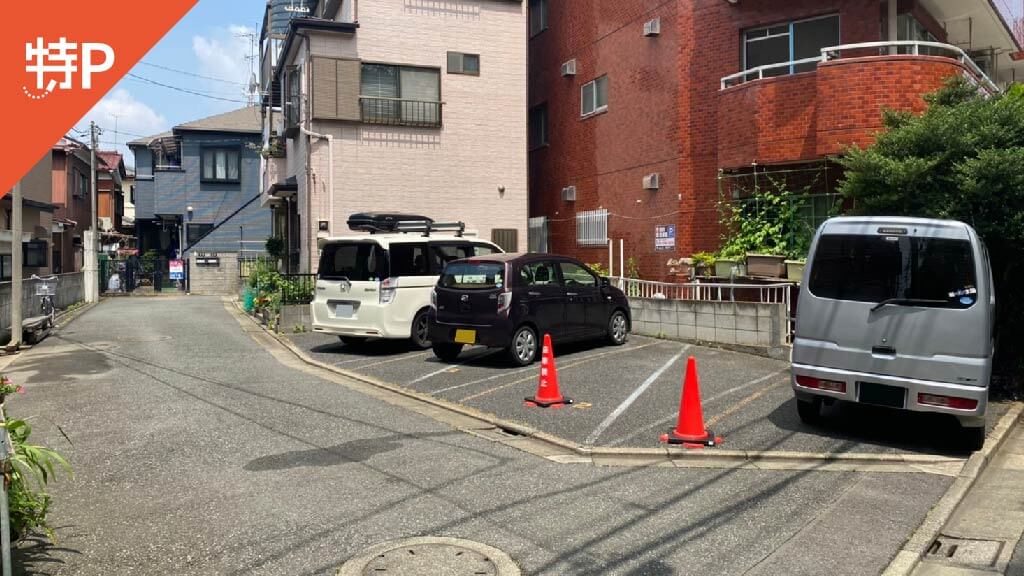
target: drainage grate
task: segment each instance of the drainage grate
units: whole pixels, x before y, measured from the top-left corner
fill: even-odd
[[[468,575],[497,576],[498,572],[497,566],[485,555],[465,547],[445,544],[421,544],[401,547],[380,554],[369,562],[362,571],[365,576],[401,575],[406,576],[425,576],[442,574],[456,576]]]
[[[994,567],[1004,544],[1002,541],[969,539],[941,535],[932,543],[927,552],[927,559],[954,565],[975,568],[989,568]]]

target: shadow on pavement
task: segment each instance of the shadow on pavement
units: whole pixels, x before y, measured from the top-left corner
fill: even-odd
[[[60,552],[81,555],[80,550],[64,547],[60,547],[53,544],[46,538],[40,534],[27,537],[12,545],[12,571],[13,575],[31,574],[35,575],[48,574],[48,568],[58,569],[60,565],[66,564],[63,560],[51,557],[54,552]],[[60,526],[55,530],[60,531]]]
[[[970,455],[964,443],[964,435],[956,418],[950,415],[907,411],[857,404],[838,402],[832,406],[823,408],[821,425],[813,426],[802,423],[797,415],[796,398],[791,398],[768,414],[768,420],[780,429],[799,433],[880,446],[918,453],[955,456]]]
[[[365,461],[376,455],[391,451],[402,446],[401,440],[422,439],[429,437],[450,436],[456,432],[439,432],[433,433],[406,435],[394,435],[386,437],[359,439],[328,447],[294,451],[257,458],[252,460],[242,468],[248,471],[259,472],[303,467],[326,467]]]

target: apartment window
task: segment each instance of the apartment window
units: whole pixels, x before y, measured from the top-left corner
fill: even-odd
[[[10,281],[13,267],[12,254],[0,255],[0,280],[5,281]]]
[[[528,219],[528,252],[548,252],[548,222],[545,216],[538,217],[532,217]]]
[[[83,197],[89,193],[89,187],[88,176],[81,172],[75,171],[76,181],[74,185],[75,186],[73,196],[78,197]]]
[[[606,110],[608,101],[608,80],[607,76],[603,76],[583,85],[581,89],[581,116],[586,116]]]
[[[286,129],[293,127],[298,126],[300,119],[299,113],[300,109],[300,81],[301,77],[300,70],[296,67],[290,67],[285,76],[286,94],[286,100],[284,104],[284,112]]]
[[[436,127],[441,125],[440,79],[440,70],[436,68],[429,68],[363,63],[361,73],[360,94],[361,119],[364,123],[428,127]]]
[[[530,0],[529,5],[529,13],[530,35],[534,36],[547,29],[548,25],[547,16],[548,16],[547,9],[548,0]]]
[[[210,232],[213,228],[213,224],[187,224],[186,230],[187,242],[189,246],[193,245]]]
[[[577,246],[603,246],[607,244],[607,230],[608,210],[598,210],[578,212],[576,215],[577,237]]]
[[[240,148],[213,148],[205,147],[202,150],[201,167],[202,180],[212,182],[238,182],[240,169]]]
[[[153,168],[155,171],[168,170],[181,170],[181,143],[180,139],[173,137],[165,137],[151,144],[151,154],[153,162]]]
[[[47,266],[48,244],[45,240],[33,240],[31,241],[22,243],[23,249],[23,266],[31,268],[42,268]]]
[[[529,115],[529,140],[531,149],[542,147],[548,145],[548,113],[546,104],[542,104],[531,109]]]
[[[764,70],[760,76],[777,76],[814,70],[817,62],[808,62],[800,64],[791,64],[795,61],[811,58],[820,58],[822,48],[840,44],[839,15],[826,16],[748,30],[743,33],[743,53],[744,71],[767,65],[791,63],[787,66],[783,65]],[[758,79],[758,75],[752,73],[746,80]]]
[[[480,58],[479,54],[472,54],[457,52],[447,52],[447,72],[450,74],[459,74],[480,76]]]

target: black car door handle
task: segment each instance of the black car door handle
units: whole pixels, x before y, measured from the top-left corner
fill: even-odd
[[[539,292],[533,291],[529,291],[527,294],[530,296],[539,296],[542,294]]]

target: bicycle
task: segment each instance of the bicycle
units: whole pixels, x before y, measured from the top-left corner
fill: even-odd
[[[35,295],[41,298],[41,305],[42,315],[48,317],[50,327],[54,326],[55,312],[55,308],[53,299],[56,294],[57,280],[57,276],[41,277],[34,274],[30,278],[37,281],[35,291]]]

